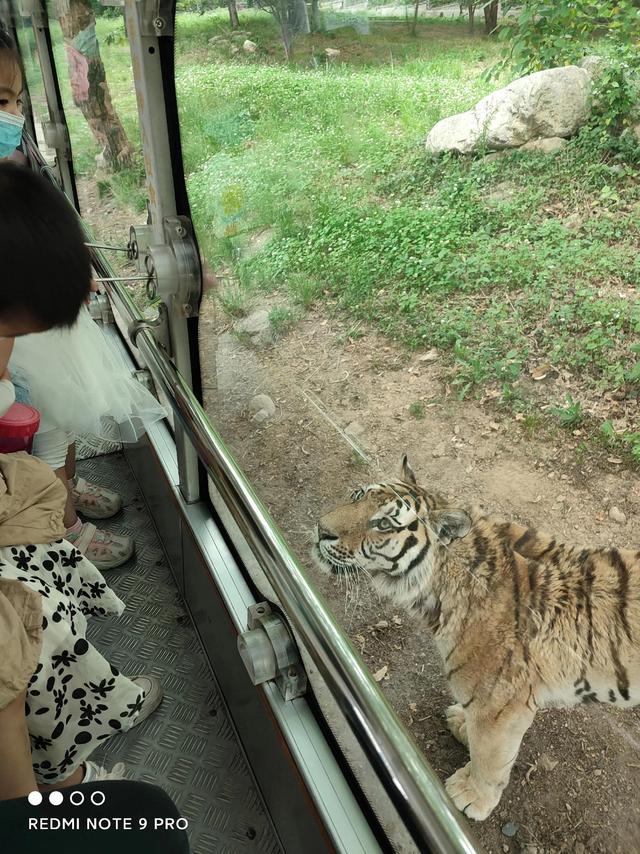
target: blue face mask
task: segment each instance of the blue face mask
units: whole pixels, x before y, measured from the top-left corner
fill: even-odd
[[[9,156],[20,146],[24,124],[24,117],[20,116],[16,116],[7,112],[0,111],[0,158],[4,158]]]

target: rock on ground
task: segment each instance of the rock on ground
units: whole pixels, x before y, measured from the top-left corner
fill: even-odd
[[[249,404],[249,410],[252,415],[252,420],[260,423],[267,420],[275,415],[276,407],[272,399],[267,394],[258,394],[252,398]]]
[[[550,137],[546,138],[536,139],[522,145],[520,150],[547,154],[556,152],[563,148],[567,143],[567,140],[561,137]]]
[[[537,72],[519,79],[484,98],[470,111],[449,117],[437,123],[428,135],[426,146],[428,152],[437,154],[449,151],[468,154],[482,147],[496,150],[519,147],[535,139],[572,136],[589,118],[591,86],[589,72],[574,65]]]
[[[611,520],[619,524],[626,524],[627,519],[625,513],[616,506],[612,506],[609,511],[609,516]]]
[[[269,312],[264,309],[260,309],[253,312],[245,318],[239,321],[235,325],[236,331],[250,337],[251,343],[258,347],[262,347],[270,345],[273,341],[273,334],[269,318]]]

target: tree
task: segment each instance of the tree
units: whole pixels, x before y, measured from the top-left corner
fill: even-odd
[[[419,7],[421,0],[414,0],[414,9],[413,20],[411,25],[410,30],[412,36],[417,36],[417,23],[419,11]]]
[[[311,28],[311,32],[318,33],[316,32],[321,32],[322,28],[321,16],[320,15],[319,0],[311,0],[311,17],[310,22]]]
[[[461,16],[465,7],[468,11],[470,30],[473,35],[475,29],[475,14],[478,4],[479,0],[460,0],[460,12]]]
[[[488,35],[492,35],[496,33],[497,27],[499,8],[499,0],[492,0],[484,6],[485,32]]]
[[[101,147],[107,168],[112,172],[133,164],[134,152],[112,102],[95,29],[95,14],[88,0],[68,0],[59,4],[59,22],[65,39],[73,100],[82,113],[95,139]]]
[[[271,13],[278,24],[287,60],[292,58],[294,36],[300,34],[308,34],[310,30],[308,14],[305,0],[256,0],[255,5],[259,8]]]
[[[236,0],[228,0],[227,5],[229,13],[230,21],[231,28],[234,30],[239,28],[239,20],[236,3]]]

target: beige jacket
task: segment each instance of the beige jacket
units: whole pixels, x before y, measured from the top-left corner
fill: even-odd
[[[63,521],[67,490],[48,465],[24,452],[8,454],[0,454],[0,547],[47,543],[62,538],[66,530]]]
[[[42,642],[42,600],[41,595],[20,582],[15,580],[0,579],[0,711],[11,702],[25,689],[37,665]]]
[[[66,493],[64,486],[49,467],[36,458],[24,453],[0,454],[0,547],[47,543],[63,537],[65,532],[63,521]],[[25,689],[37,665],[42,641],[42,602],[40,594],[18,581],[0,579],[0,709],[4,708]]]

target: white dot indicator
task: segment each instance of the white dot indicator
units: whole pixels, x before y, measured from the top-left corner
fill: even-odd
[[[70,795],[70,801],[73,806],[79,806],[83,804],[85,799],[83,792],[79,791],[73,791]]]
[[[104,804],[106,800],[105,794],[101,791],[98,790],[91,793],[91,803],[95,806],[100,806]]]
[[[58,806],[63,803],[64,797],[62,792],[58,791],[52,791],[49,795],[49,803],[54,806]]]
[[[36,790],[29,793],[28,798],[28,802],[33,806],[37,806],[41,804],[43,800],[43,796],[40,792]]]

